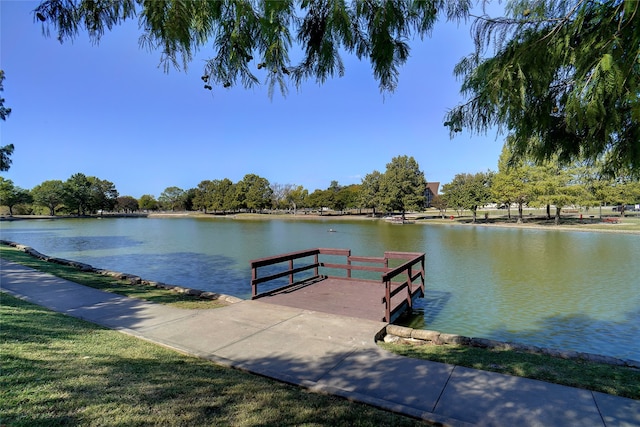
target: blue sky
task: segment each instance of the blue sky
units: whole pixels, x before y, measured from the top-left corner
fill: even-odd
[[[310,191],[327,188],[333,179],[342,185],[360,183],[363,177],[374,170],[383,171],[395,155],[413,156],[429,181],[450,182],[456,173],[495,170],[504,139],[503,135],[472,136],[464,131],[452,140],[442,122],[447,111],[461,101],[458,82],[453,75],[453,65],[474,48],[467,26],[440,22],[429,39],[411,41],[411,57],[401,70],[398,88],[393,94],[381,95],[368,63],[343,55],[346,68],[345,77],[329,80],[320,86],[311,80],[298,91],[293,87],[285,99],[276,91],[270,100],[266,87],[204,90],[200,78],[205,57],[214,56],[210,47],[202,48],[186,72],[172,70],[167,74],[159,64],[160,54],[139,48],[137,21],[107,32],[98,45],[92,45],[85,34],[61,44],[53,37],[43,37],[39,23],[34,23],[31,12],[39,2],[1,0],[0,5],[1,30],[0,67],[5,71],[4,92],[5,104],[13,113],[0,126],[1,145],[14,143],[13,165],[1,175],[27,190],[48,179],[64,180],[79,172],[113,182],[120,194],[138,198],[145,193],[157,196],[167,187],[194,188],[203,180],[228,178],[236,183],[250,172],[261,176],[273,183],[302,185]]]

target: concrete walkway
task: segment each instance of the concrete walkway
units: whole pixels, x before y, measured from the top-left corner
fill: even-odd
[[[143,302],[86,287],[12,263],[0,260],[0,286],[3,291],[41,306],[139,337],[193,355],[314,390],[337,395],[415,417],[452,426],[478,425],[487,426],[640,426],[640,401],[526,379],[433,362],[410,359],[391,354],[378,348],[373,337],[385,327],[384,323],[326,314],[254,301],[245,301],[222,308],[207,310],[185,310]]]

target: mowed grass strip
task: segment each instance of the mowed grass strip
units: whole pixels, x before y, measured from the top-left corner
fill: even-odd
[[[226,305],[224,302],[200,298],[196,296],[183,294],[167,289],[162,289],[147,285],[139,284],[132,285],[131,283],[108,276],[90,272],[84,272],[74,267],[48,262],[34,257],[13,247],[5,245],[0,245],[0,257],[29,267],[79,284],[125,296],[186,309],[199,309],[216,308]]]
[[[508,350],[497,350],[455,345],[420,345],[380,343],[381,347],[400,355],[413,358],[428,360],[533,379],[564,385],[581,388],[634,399],[640,399],[640,370],[635,368],[596,363],[579,360],[569,360],[544,355],[524,353]]]
[[[0,377],[0,418],[2,425],[12,426],[93,425],[109,426],[174,425],[265,426],[296,425],[321,426],[408,426],[425,425],[420,421],[340,398],[309,392],[301,388],[280,383],[244,372],[219,366],[205,360],[187,356],[154,344],[37,306],[2,293],[0,297],[0,339],[2,343],[2,371]]]

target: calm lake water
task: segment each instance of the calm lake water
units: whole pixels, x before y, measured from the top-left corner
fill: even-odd
[[[350,248],[355,255],[381,256],[385,250],[426,252],[426,298],[420,302],[419,315],[411,326],[470,336],[609,355],[640,360],[640,236],[587,232],[413,224],[395,225],[380,221],[277,220],[259,221],[225,218],[115,218],[111,219],[74,219],[1,222],[0,238],[28,245],[45,254],[87,263],[97,267],[135,274],[147,279],[247,298],[251,294],[249,260],[291,251],[319,247]]]

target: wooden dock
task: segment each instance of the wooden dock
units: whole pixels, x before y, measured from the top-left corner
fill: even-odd
[[[349,249],[316,248],[251,261],[252,277],[252,298],[265,302],[304,309],[391,323],[406,311],[410,311],[416,298],[424,297],[424,253],[385,252],[383,257],[373,257],[353,256]]]

